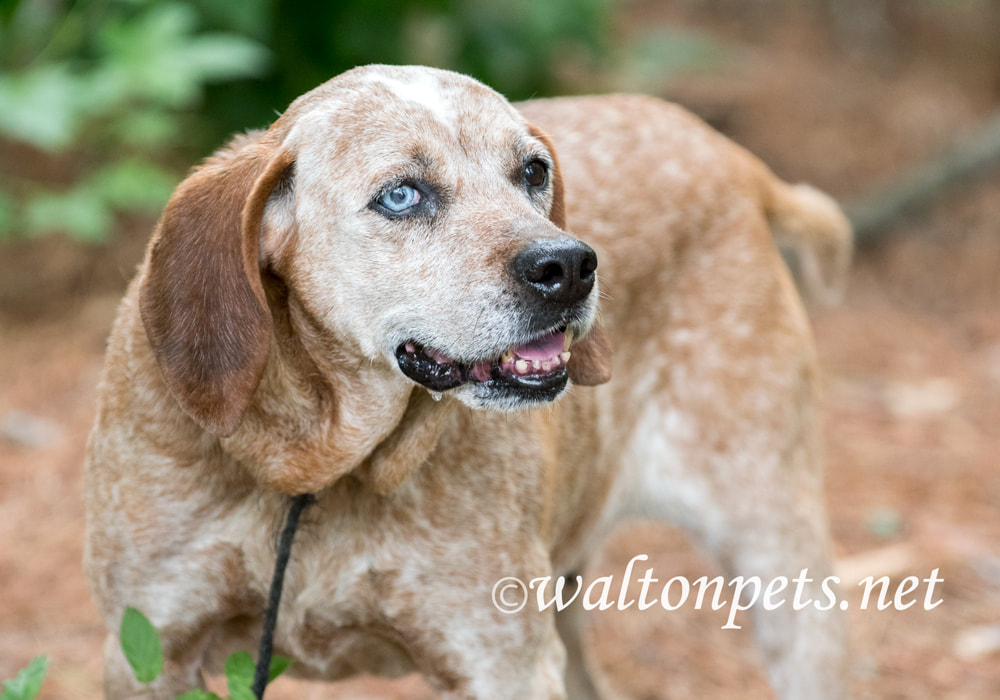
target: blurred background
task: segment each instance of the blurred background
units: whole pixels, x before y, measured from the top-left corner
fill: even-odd
[[[852,609],[852,687],[857,698],[1000,698],[1000,145],[1000,2],[982,0],[416,0],[395,6],[363,0],[293,2],[285,0],[1,0],[0,5],[0,541],[0,678],[10,678],[35,655],[47,652],[53,661],[41,698],[99,698],[102,631],[82,579],[82,459],[106,338],[117,301],[134,271],[159,211],[186,170],[234,131],[267,125],[296,96],[355,64],[426,63],[470,73],[515,100],[555,94],[640,91],[678,101],[763,158],[786,180],[812,182],[845,202],[860,232],[859,248],[846,300],[839,308],[810,308],[823,370],[826,418],[828,500],[840,569],[845,578],[941,574],[943,604],[931,612]],[[770,697],[748,632],[721,631],[724,618],[688,610],[629,612],[590,615],[591,652],[609,688],[634,699]],[[647,553],[656,570],[695,577],[716,571],[678,532],[640,525],[617,534],[594,571],[619,572],[634,554]],[[418,678],[389,684],[364,678],[327,690],[286,681],[273,697],[432,697]]]

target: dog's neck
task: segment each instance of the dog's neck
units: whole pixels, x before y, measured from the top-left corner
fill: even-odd
[[[391,368],[372,363],[348,344],[330,336],[283,285],[273,282],[266,285],[275,327],[265,374],[236,434],[223,440],[224,448],[249,468],[258,482],[267,489],[292,494],[322,491],[347,474],[354,474],[382,494],[389,493],[426,460],[436,444],[454,404],[450,401],[435,402],[424,390],[416,389]]]

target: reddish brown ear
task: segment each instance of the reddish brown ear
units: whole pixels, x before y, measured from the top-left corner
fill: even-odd
[[[593,386],[605,383],[611,379],[612,371],[612,348],[599,319],[587,335],[571,347],[571,357],[567,367],[568,375],[575,385]]]
[[[592,386],[605,383],[611,379],[611,368],[612,349],[601,324],[597,320],[588,335],[571,347],[572,353],[567,369],[570,378],[576,385]],[[543,142],[553,158],[554,166],[552,177],[553,191],[553,201],[549,219],[557,226],[565,230],[566,224],[566,212],[563,176],[555,148],[550,138],[537,126],[528,124],[529,131],[536,138]]]
[[[566,226],[566,215],[563,178],[557,154],[551,139],[539,128],[532,124],[528,124],[529,132],[543,143],[551,155],[554,167],[552,174],[553,198],[549,218],[558,227],[565,230]]]
[[[167,385],[184,410],[206,429],[222,437],[232,434],[240,423],[266,366],[273,324],[261,281],[258,256],[261,221],[269,196],[282,178],[291,174],[292,155],[243,136],[230,147],[209,159],[178,186],[166,207],[148,250],[145,272],[140,289],[140,311],[151,346]]]

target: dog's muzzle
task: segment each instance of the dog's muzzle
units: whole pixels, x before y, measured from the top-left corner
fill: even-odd
[[[444,391],[455,388],[467,382],[474,382],[496,386],[507,385],[512,388],[527,389],[543,398],[545,394],[551,393],[553,398],[562,390],[567,380],[566,366],[571,356],[570,347],[573,337],[572,331],[564,328],[539,337],[527,343],[512,347],[495,359],[471,363],[465,363],[452,359],[436,349],[413,342],[403,343],[396,351],[396,358],[401,371],[412,380],[433,391]]]
[[[440,350],[411,340],[398,346],[395,353],[397,363],[404,375],[432,391],[441,392],[472,382],[488,393],[508,396],[527,401],[551,401],[561,393],[568,381],[567,364],[570,359],[574,332],[570,324],[581,321],[586,302],[594,288],[596,278],[597,256],[589,246],[568,235],[556,238],[535,240],[524,247],[511,260],[509,270],[531,326],[536,329],[545,329],[526,342],[511,346],[498,357],[481,360],[467,361],[450,357]]]

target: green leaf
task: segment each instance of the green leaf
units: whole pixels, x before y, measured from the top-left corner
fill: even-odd
[[[255,668],[255,664],[250,654],[244,651],[231,654],[225,664],[225,671],[229,693],[232,700],[256,700],[252,690]]]
[[[14,228],[14,223],[16,219],[16,206],[12,198],[5,192],[0,189],[0,241],[10,236]]]
[[[263,45],[243,37],[226,33],[196,33],[197,14],[193,7],[177,2],[154,3],[140,15],[106,23],[100,32],[99,43],[106,55],[105,75],[101,81],[113,84],[120,81],[128,87],[129,97],[170,109],[190,106],[201,94],[202,87],[207,82],[259,75],[267,65],[271,55]]]
[[[171,58],[188,66],[188,70],[201,81],[208,82],[260,76],[268,66],[271,56],[270,52],[264,47],[256,42],[234,35],[219,33],[206,33],[188,40],[184,46],[179,47],[172,53]]]
[[[114,116],[113,120],[107,123],[111,137],[126,145],[140,148],[142,152],[148,153],[151,149],[167,146],[173,146],[184,138],[182,121],[177,114],[159,106],[153,105],[144,108],[137,105]]]
[[[81,124],[81,95],[78,82],[66,66],[59,64],[48,64],[0,77],[0,133],[7,137],[49,151],[57,151],[67,148],[72,142]]]
[[[163,671],[163,656],[161,644],[157,632],[149,620],[140,612],[134,608],[128,607],[123,615],[120,634],[121,645],[125,656],[135,673],[137,680],[144,683],[149,683],[156,679]]]
[[[214,693],[200,689],[187,692],[179,696],[174,700],[222,700]]]
[[[230,0],[200,0],[195,4],[210,25],[223,27],[242,35],[247,35],[260,39],[266,38],[273,29],[273,21],[271,15],[272,3],[267,0],[245,0],[241,2],[234,2]]]
[[[136,160],[123,160],[104,167],[90,179],[94,191],[105,201],[117,208],[153,212],[158,212],[166,203],[178,180],[176,176],[152,164]]]
[[[26,233],[36,235],[64,231],[74,238],[86,242],[98,242],[104,240],[109,236],[113,221],[112,213],[108,203],[89,187],[78,186],[61,193],[43,192],[32,197],[26,205],[24,212],[24,221]]]
[[[232,700],[255,700],[252,689],[256,665],[251,655],[245,651],[231,654],[226,662],[225,667],[228,689]],[[292,663],[291,659],[276,654],[271,660],[269,668],[269,681],[272,681],[286,671]]]
[[[269,681],[272,681],[286,671],[292,663],[292,659],[278,655],[272,657],[269,669]]]
[[[0,695],[0,700],[31,700],[36,697],[44,680],[49,664],[48,656],[41,655],[33,659],[26,668],[19,673],[16,678],[3,684],[3,691]]]
[[[9,23],[11,19],[17,11],[17,10],[22,0],[3,0],[0,4],[0,19],[4,24]]]

